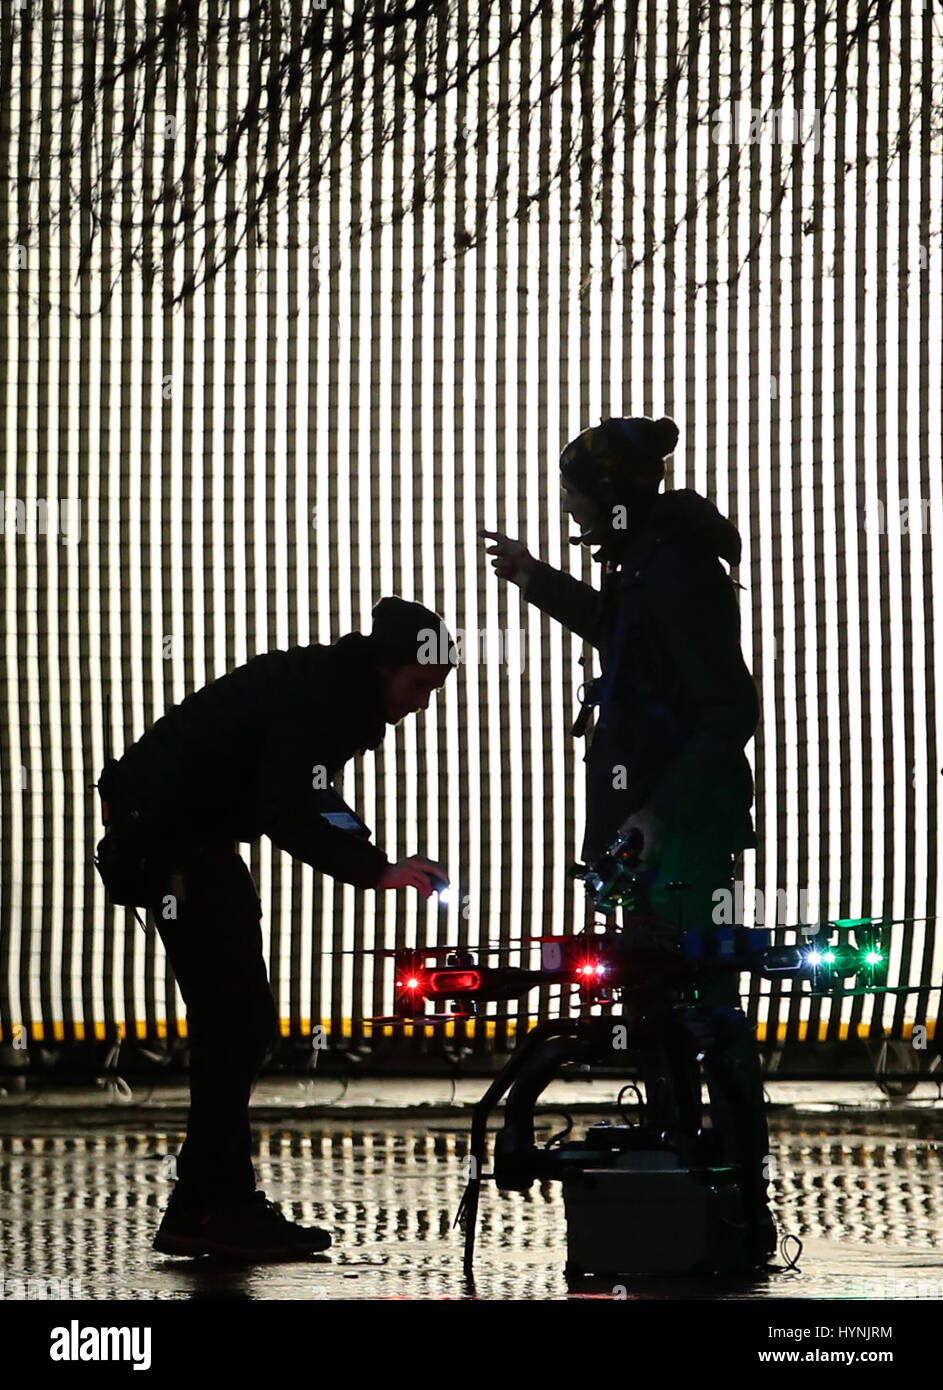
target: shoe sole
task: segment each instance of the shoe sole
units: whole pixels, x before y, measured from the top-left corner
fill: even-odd
[[[331,1238],[309,1244],[294,1243],[289,1246],[275,1246],[260,1250],[229,1245],[224,1242],[193,1236],[165,1233],[158,1233],[153,1242],[153,1248],[161,1253],[195,1257],[206,1255],[216,1255],[236,1259],[261,1259],[274,1261],[306,1258],[310,1254],[319,1253],[331,1247]]]
[[[157,1235],[152,1247],[160,1253],[193,1257],[198,1257],[207,1255],[244,1261],[256,1261],[276,1262],[305,1259],[314,1251],[307,1248],[278,1246],[251,1249],[227,1244],[223,1242],[178,1235]]]

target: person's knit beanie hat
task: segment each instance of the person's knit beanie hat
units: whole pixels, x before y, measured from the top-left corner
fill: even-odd
[[[674,451],[679,439],[679,430],[674,421],[666,417],[656,420],[646,417],[614,417],[585,430],[567,445],[561,454],[560,469],[566,482],[595,502],[621,500],[628,494],[654,498],[665,477],[664,459]]]
[[[444,622],[438,614],[420,604],[407,601],[397,596],[382,597],[372,610],[372,627],[371,636],[380,663],[395,666],[414,664],[451,667],[458,664],[457,650]]]

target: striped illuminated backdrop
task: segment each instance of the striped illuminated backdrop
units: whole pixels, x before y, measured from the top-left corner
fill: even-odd
[[[754,745],[760,848],[744,858],[745,893],[786,894],[781,921],[796,922],[804,890],[812,920],[874,912],[912,919],[897,935],[892,979],[939,981],[937,812],[940,766],[933,529],[941,525],[941,163],[939,14],[917,0],[870,10],[839,3],[827,21],[804,4],[724,5],[418,4],[406,21],[368,6],[266,4],[264,38],[219,2],[166,58],[154,3],[84,7],[2,2],[0,220],[8,270],[0,282],[4,615],[0,1007],[2,1039],[181,1032],[183,1012],[161,949],[124,911],[109,909],[89,859],[99,830],[95,774],[176,700],[257,652],[366,628],[376,598],[393,591],[435,606],[466,639],[467,660],[428,714],[390,731],[379,754],[349,765],[343,787],[392,857],[420,851],[446,861],[457,889],[447,912],[403,894],[360,894],[258,844],[251,852],[284,1031],[301,1034],[323,1019],[334,1036],[391,1007],[391,974],[370,952],[413,941],[500,941],[583,922],[583,905],[565,873],[583,834],[582,746],[569,738],[582,646],[493,576],[476,533],[483,526],[523,538],[534,553],[599,582],[560,516],[556,459],[566,439],[605,414],[672,414],[683,437],[669,484],[702,490],[741,528],[743,647],[762,691],[763,723]],[[754,998],[758,1024],[833,1035],[860,1024],[904,1030],[927,1015],[927,996],[811,1006],[776,990],[773,1020]],[[142,49],[137,65],[112,71],[106,54]]]

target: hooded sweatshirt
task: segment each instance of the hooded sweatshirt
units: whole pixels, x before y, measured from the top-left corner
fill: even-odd
[[[659,493],[639,529],[611,545],[601,591],[539,561],[523,591],[525,598],[592,644],[599,652],[603,672],[589,693],[601,701],[584,760],[587,767],[587,821],[582,854],[590,862],[609,846],[628,817],[644,808],[654,812],[670,834],[719,838],[731,853],[756,844],[750,812],[755,787],[745,749],[759,722],[759,695],[741,653],[739,609],[732,581],[719,560],[738,565],[742,547],[738,531],[709,500],[690,489]]]
[[[174,850],[188,846],[253,841],[265,833],[281,849],[336,878],[359,887],[375,887],[390,860],[377,846],[324,820],[318,792],[331,785],[347,759],[381,743],[386,729],[376,651],[370,636],[351,632],[332,645],[299,646],[261,654],[187,696],[162,717],[108,769],[100,784],[114,824],[127,826],[132,810],[143,835]]]

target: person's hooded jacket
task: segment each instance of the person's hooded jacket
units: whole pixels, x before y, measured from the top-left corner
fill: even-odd
[[[324,819],[324,793],[351,756],[380,745],[386,729],[376,648],[371,635],[350,632],[332,645],[299,646],[261,654],[191,694],[161,717],[119,760],[110,761],[100,785],[115,823],[127,825],[132,810],[144,835],[172,847],[252,841],[265,834],[282,850],[340,880],[364,888],[375,887],[390,862],[384,852],[367,840]]]
[[[582,855],[591,862],[612,843],[626,819],[643,808],[655,813],[669,833],[721,835],[731,853],[756,844],[750,812],[755,787],[745,749],[760,720],[758,694],[741,652],[739,608],[732,581],[719,559],[737,566],[742,551],[739,533],[709,500],[689,489],[659,493],[640,528],[611,552],[601,591],[539,561],[523,590],[525,598],[592,644],[599,651],[602,673],[587,695],[602,698],[587,751],[587,819]]]

